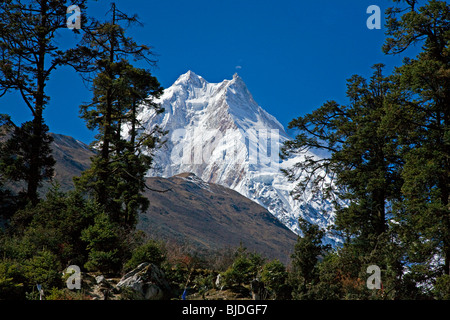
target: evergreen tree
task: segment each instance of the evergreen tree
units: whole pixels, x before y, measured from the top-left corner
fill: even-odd
[[[323,245],[322,241],[325,234],[323,230],[320,230],[318,226],[310,223],[305,220],[300,218],[299,221],[300,228],[303,236],[299,237],[294,249],[294,252],[291,257],[292,261],[292,275],[293,297],[297,299],[314,299],[312,292],[312,288],[316,285],[319,279],[318,268],[318,264],[321,256],[323,257],[330,248],[328,245]]]
[[[70,62],[64,52],[58,48],[55,38],[58,30],[67,28],[66,21],[66,14],[67,8],[64,1],[54,0],[36,0],[25,2],[15,0],[11,1],[2,1],[0,5],[0,87],[1,95],[10,90],[18,91],[32,114],[33,120],[24,124],[21,129],[14,132],[13,140],[24,139],[23,143],[16,145],[16,149],[10,150],[10,165],[18,167],[27,167],[27,173],[21,177],[26,183],[26,198],[34,204],[38,201],[38,188],[44,179],[48,178],[54,164],[50,150],[51,139],[48,135],[48,129],[44,122],[43,112],[49,100],[45,89],[51,73],[57,68]],[[85,0],[78,1],[78,6],[84,8]],[[22,153],[23,156],[16,158],[16,153]],[[14,171],[10,168],[6,168],[9,173]],[[20,163],[15,163],[16,159]]]
[[[272,294],[274,299],[286,299],[290,298],[288,293],[290,293],[290,288],[287,283],[288,275],[285,266],[278,260],[276,259],[265,264],[264,265],[261,274],[261,279],[265,286]]]
[[[115,160],[120,166],[117,172],[119,182],[115,190],[116,194],[114,198],[118,200],[122,205],[122,217],[121,222],[126,225],[134,226],[137,221],[137,215],[139,211],[143,212],[147,209],[149,204],[147,197],[142,195],[143,191],[148,187],[145,183],[145,175],[152,163],[152,150],[157,147],[159,141],[159,136],[163,134],[158,127],[154,128],[150,133],[145,133],[137,117],[138,113],[143,108],[153,108],[157,113],[162,112],[162,109],[154,103],[153,99],[157,97],[162,93],[162,89],[154,76],[147,70],[135,68],[128,64],[123,73],[123,91],[118,98],[118,102],[123,108],[122,115],[118,117],[118,128],[115,139],[117,147],[113,156]],[[126,140],[121,136],[123,132],[128,134],[129,138]]]
[[[35,121],[29,121],[24,123],[20,126],[15,126],[12,130],[10,137],[3,145],[1,149],[2,166],[1,170],[6,179],[13,182],[27,182],[33,180],[37,178],[39,182],[38,188],[43,180],[49,180],[53,177],[55,161],[52,155],[51,143],[53,142],[53,138],[48,133],[49,127],[42,121],[39,128],[42,133],[41,139],[40,152],[37,156],[33,155],[34,152],[32,147],[35,140],[34,133]],[[19,196],[16,201],[22,202],[34,199],[32,203],[36,204],[37,199],[34,195],[30,197],[30,188],[28,183],[26,183],[24,191],[19,192]],[[30,163],[38,159],[40,168],[37,175]]]
[[[131,228],[136,222],[136,217],[139,210],[145,210],[148,205],[147,200],[142,194],[146,186],[144,176],[151,164],[151,149],[155,147],[159,140],[158,136],[161,132],[157,128],[152,132],[144,134],[137,117],[140,107],[152,108],[157,112],[163,112],[152,100],[163,92],[156,78],[151,75],[150,71],[133,67],[128,61],[129,58],[142,59],[152,64],[150,47],[136,44],[131,38],[126,37],[125,30],[119,23],[124,22],[129,24],[137,22],[136,17],[129,17],[117,9],[113,3],[111,11],[112,18],[110,22],[98,23],[95,32],[87,32],[83,40],[83,46],[78,46],[78,51],[83,53],[90,52],[87,56],[94,57],[91,61],[91,68],[96,74],[92,84],[94,96],[91,103],[81,106],[81,115],[86,120],[88,128],[98,130],[97,141],[93,143],[98,147],[99,151],[93,159],[91,168],[83,173],[82,177],[76,180],[77,187],[93,193],[96,200],[110,216],[111,220]],[[126,141],[123,137],[127,132],[130,138]]]
[[[387,124],[387,105],[392,102],[390,78],[384,77],[382,73],[383,65],[379,64],[373,67],[375,71],[369,82],[359,76],[354,76],[347,81],[349,104],[342,106],[333,101],[328,102],[312,113],[294,120],[290,124],[290,128],[297,128],[300,133],[295,140],[285,143],[284,153],[288,153],[308,149],[320,149],[329,151],[329,156],[320,159],[311,157],[286,172],[292,181],[302,176],[296,191],[299,195],[312,182],[317,191],[324,197],[334,201],[336,212],[334,229],[342,233],[345,239],[344,247],[338,251],[332,263],[338,262],[347,267],[341,269],[339,278],[343,281],[336,284],[338,289],[332,293],[347,297],[351,296],[368,297],[368,293],[357,280],[364,274],[368,265],[376,264],[383,270],[389,270],[389,286],[390,297],[399,296],[403,269],[405,248],[398,241],[398,229],[387,222],[397,213],[393,208],[403,201],[401,190],[403,183],[402,175],[404,160],[399,152],[401,139]],[[317,287],[315,293],[322,297],[325,288]],[[317,175],[318,169],[325,169],[327,175]],[[329,275],[322,273],[321,278],[326,279]],[[327,264],[321,269],[326,270]]]
[[[383,65],[374,65],[375,71],[369,83],[361,76],[354,76],[348,80],[347,93],[350,103],[342,106],[331,100],[310,114],[293,120],[288,127],[298,129],[299,133],[294,140],[286,142],[283,150],[285,154],[313,149],[320,149],[328,151],[329,157],[320,158],[310,157],[285,172],[292,181],[302,177],[294,193],[300,195],[310,186],[324,197],[334,201],[336,209],[336,229],[342,231],[347,238],[360,246],[363,251],[370,252],[374,247],[378,237],[388,231],[387,218],[389,206],[398,198],[401,185],[400,175],[402,160],[396,153],[396,140],[383,127],[384,105],[389,89],[388,80],[382,74]],[[323,168],[325,174],[316,173]]]
[[[400,145],[398,152],[406,162],[402,174],[404,181],[402,188],[404,200],[398,208],[397,220],[402,239],[409,247],[408,259],[422,275],[434,276],[442,271],[430,268],[436,255],[443,258],[442,268],[443,274],[450,274],[450,117],[450,5],[445,1],[430,1],[422,6],[416,1],[395,1],[401,6],[388,9],[387,30],[388,37],[382,49],[388,54],[398,54],[417,44],[422,45],[422,51],[413,59],[407,58],[402,66],[396,69],[393,80],[394,84],[391,102],[387,107],[386,125],[398,134]]]
[[[123,239],[124,235],[123,229],[120,229],[117,224],[111,221],[110,217],[99,208],[99,213],[95,216],[95,222],[82,231],[81,239],[87,243],[88,259],[84,266],[90,271],[98,271],[110,274],[111,273],[116,274],[121,270],[123,261],[128,257],[127,247],[125,248]]]

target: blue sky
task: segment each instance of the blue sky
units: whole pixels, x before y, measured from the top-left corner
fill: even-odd
[[[376,63],[387,64],[386,73],[401,64],[402,56],[385,56],[380,50],[385,38],[384,11],[394,3],[388,0],[345,0],[341,1],[325,0],[308,1],[300,0],[186,0],[159,1],[147,0],[116,0],[119,10],[132,14],[137,13],[144,26],[129,28],[129,34],[138,42],[152,46],[159,63],[152,71],[164,87],[168,87],[182,74],[190,69],[210,82],[218,82],[231,78],[236,71],[243,78],[257,103],[276,117],[285,126],[294,118],[309,112],[331,99],[345,105],[346,79],[355,74],[369,77],[372,71],[371,66]],[[52,98],[44,114],[51,132],[70,135],[86,143],[91,143],[95,133],[88,130],[83,120],[79,118],[79,105],[90,100],[91,95],[78,75],[67,68],[61,68],[52,74],[46,93]],[[31,119],[31,113],[16,94],[10,94],[0,100],[0,112],[10,114],[17,123]],[[369,30],[365,23],[370,16],[366,11],[370,5],[377,5],[382,9],[382,30]],[[92,4],[87,13],[103,20],[111,1],[101,0]],[[65,46],[75,40],[68,29],[60,33],[58,41]],[[406,52],[407,56],[416,56],[417,50],[413,49]]]

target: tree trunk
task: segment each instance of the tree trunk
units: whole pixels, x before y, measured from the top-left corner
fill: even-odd
[[[27,183],[27,196],[34,206],[38,201],[38,189],[41,178],[42,165],[40,156],[43,144],[43,112],[45,100],[44,92],[45,84],[45,60],[46,46],[45,31],[42,31],[39,35],[39,46],[37,64],[37,85],[35,97],[35,106],[31,141],[30,170]],[[47,17],[47,10],[46,1],[41,1],[41,24],[42,30],[45,30]]]

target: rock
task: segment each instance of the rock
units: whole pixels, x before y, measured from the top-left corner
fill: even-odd
[[[128,288],[132,289],[137,295],[137,299],[154,300],[168,299],[171,294],[171,289],[169,283],[168,283],[162,270],[154,264],[147,263],[143,263],[123,276],[117,285],[117,287],[121,289]]]
[[[216,288],[222,290],[223,290],[224,286],[224,285],[221,274],[219,273],[217,276],[215,283]]]
[[[93,295],[99,300],[108,300],[112,297],[110,293],[113,288],[113,286],[106,279],[103,275],[100,275],[95,277],[96,285],[94,285],[93,290]]]
[[[100,276],[95,277],[96,283],[99,284],[105,281],[105,277],[102,275],[98,275]]]

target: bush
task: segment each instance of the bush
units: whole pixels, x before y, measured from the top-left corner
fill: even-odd
[[[25,279],[22,273],[20,266],[15,261],[9,260],[4,260],[0,262],[0,300],[7,299],[20,299],[24,298],[24,283]]]
[[[227,287],[231,287],[236,284],[239,285],[250,282],[251,278],[250,272],[251,264],[250,260],[245,257],[238,257],[234,262],[232,266],[223,274]]]
[[[264,265],[261,274],[261,279],[267,289],[269,289],[273,295],[275,299],[284,298],[288,294],[289,290],[287,284],[286,284],[288,276],[287,272],[284,265],[278,260],[274,260]]]
[[[46,195],[46,199],[41,201],[34,207],[29,206],[17,212],[12,219],[12,227],[8,235],[2,241],[7,247],[0,249],[11,258],[24,260],[29,259],[38,251],[44,248],[58,256],[59,260],[62,265],[71,264],[78,264],[82,265],[86,259],[86,244],[80,240],[81,231],[93,223],[93,217],[96,213],[95,208],[91,203],[83,199],[80,194],[74,192],[66,193],[60,192],[56,184]]]
[[[212,272],[208,272],[201,274],[197,274],[192,282],[192,283],[197,290],[200,295],[201,295],[203,299],[206,299],[206,292],[211,289],[214,288],[215,284],[216,274]]]
[[[45,300],[89,300],[92,298],[88,295],[87,295],[80,291],[72,291],[66,288],[60,289],[54,287],[47,291],[47,292],[45,296]]]
[[[25,271],[25,275],[30,285],[33,286],[37,284],[41,284],[43,288],[48,289],[55,287],[61,287],[62,283],[61,272],[62,268],[56,255],[49,251],[44,249],[36,254],[32,258],[27,260],[24,265]]]
[[[230,287],[237,284],[238,285],[248,284],[253,279],[257,277],[264,263],[264,259],[258,254],[254,253],[248,254],[245,248],[243,250],[242,247],[238,249],[237,256],[232,265],[227,269],[223,275],[224,276],[225,284]]]
[[[83,230],[81,234],[81,239],[87,243],[88,259],[84,266],[89,271],[107,273],[117,273],[120,271],[121,267],[123,244],[120,237],[121,232],[117,224],[111,221],[106,213],[100,212],[95,218],[94,224]]]
[[[157,241],[153,240],[149,240],[144,244],[138,247],[133,251],[131,259],[127,261],[124,266],[124,270],[127,271],[131,270],[135,268],[140,264],[144,262],[149,262],[161,267],[162,263],[166,260],[166,251],[163,247],[162,243],[158,243]]]

